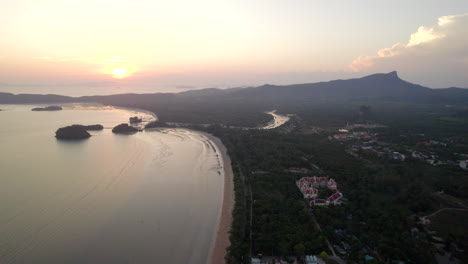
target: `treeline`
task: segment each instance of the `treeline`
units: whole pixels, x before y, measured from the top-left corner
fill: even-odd
[[[247,211],[245,199],[244,186],[240,177],[238,170],[235,170],[234,177],[234,181],[235,203],[232,215],[233,222],[232,223],[230,233],[230,241],[231,245],[228,247],[226,257],[225,255],[226,262],[232,264],[243,263],[247,263],[248,258],[249,254],[249,240],[247,226]]]
[[[432,176],[437,179],[436,175],[427,175],[417,167],[405,166],[390,162],[379,162],[368,164],[345,153],[345,146],[331,142],[323,135],[280,134],[274,131],[249,131],[226,129],[214,126],[206,130],[221,138],[228,148],[236,163],[245,171],[246,182],[251,186],[253,200],[252,241],[249,241],[249,204],[247,199],[246,207],[238,201],[246,201],[245,192],[243,199],[241,194],[246,188],[237,180],[236,187],[236,202],[240,208],[236,210],[232,240],[233,246],[228,254],[229,263],[247,262],[250,243],[253,254],[284,256],[296,255],[302,252],[306,254],[317,254],[328,249],[325,243],[325,237],[338,246],[343,242],[350,244],[351,248],[346,255],[349,260],[360,261],[366,253],[374,256],[380,261],[402,260],[411,263],[434,263],[432,247],[413,235],[410,230],[417,225],[412,215],[429,212],[438,206],[432,194],[437,190],[437,181],[429,180]],[[314,209],[314,214],[322,227],[322,232],[318,231],[313,223],[311,214],[295,184],[295,180],[303,176],[283,171],[290,167],[304,167],[314,170],[309,162],[316,164],[339,183],[339,187],[349,202],[340,206],[318,209]],[[334,229],[346,229],[346,235],[337,235]]]

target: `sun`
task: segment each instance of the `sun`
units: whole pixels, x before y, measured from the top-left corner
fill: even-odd
[[[127,77],[129,74],[128,75],[128,70],[124,68],[115,68],[112,70],[112,74],[114,78],[118,78],[118,79]]]
[[[119,56],[116,56],[109,59],[107,59],[99,60],[99,63],[103,66],[99,70],[98,69],[99,73],[109,75],[113,77],[111,78],[119,79],[128,78],[140,70],[140,68]]]

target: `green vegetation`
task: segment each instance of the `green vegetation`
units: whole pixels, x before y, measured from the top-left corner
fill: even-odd
[[[431,229],[437,231],[437,234],[445,239],[444,245],[444,249],[451,253],[455,256],[462,260],[463,263],[467,263],[468,259],[467,256],[462,254],[457,248],[462,249],[466,249],[468,246],[468,224],[467,220],[468,216],[468,211],[454,210],[446,210],[441,212],[430,218],[431,223],[429,226]]]
[[[116,126],[112,129],[112,132],[118,134],[130,134],[138,132],[138,129],[135,128],[125,123],[123,123]]]
[[[375,263],[401,260],[410,263],[435,263],[434,255],[437,251],[433,245],[428,234],[418,222],[418,216],[426,215],[444,207],[453,206],[436,195],[440,190],[458,197],[466,197],[468,185],[466,173],[456,166],[432,166],[422,161],[411,159],[404,162],[363,152],[360,160],[346,153],[348,145],[328,140],[328,134],[304,134],[299,132],[311,125],[318,125],[310,114],[293,119],[297,128],[292,131],[281,129],[271,131],[228,129],[219,126],[197,127],[221,138],[228,149],[236,170],[236,208],[234,212],[234,223],[231,235],[232,244],[228,257],[229,263],[246,262],[250,254],[289,256],[304,254],[319,254],[324,251],[330,254],[326,241],[343,249],[345,253],[342,257],[349,261],[363,262],[365,255],[372,256]],[[386,146],[418,149],[415,145],[418,141],[431,139],[449,142],[446,147],[432,146],[428,151],[467,153],[466,137],[462,132],[465,128],[450,126],[438,126],[439,117],[448,113],[445,108],[427,112],[427,106],[420,106],[403,118],[396,118],[384,113],[388,110],[370,106],[374,119],[390,127],[375,129]],[[304,175],[284,171],[290,167],[305,167],[318,174],[311,163],[321,168],[327,176],[336,179],[348,202],[338,206],[309,209],[294,182]],[[349,105],[331,112],[327,125],[346,124],[345,116],[353,116],[359,122],[358,105],[353,113]],[[443,239],[460,233],[454,229],[452,233],[442,232]],[[328,111],[323,109],[312,116],[318,117]],[[320,226],[319,231],[314,223],[314,217]],[[252,205],[252,221],[250,224],[250,209]],[[323,131],[331,130],[331,127],[325,127]]]
[[[85,126],[79,125],[74,125],[70,126],[64,127],[58,129],[56,132],[56,137],[57,139],[66,140],[76,140],[85,139],[91,137],[91,134],[87,131]]]
[[[233,220],[230,232],[230,240],[231,244],[227,251],[226,259],[227,263],[240,263],[240,259],[244,257],[249,255],[249,242],[247,236],[247,231],[246,227],[247,219],[246,220],[247,212],[243,184],[238,171],[235,169],[234,176],[234,180],[235,202],[234,208],[232,213],[233,217]]]
[[[157,113],[161,123],[151,123],[150,127],[162,126],[166,122],[175,122],[214,134],[226,144],[235,172],[234,182],[236,203],[233,213],[233,224],[230,236],[231,244],[227,258],[228,263],[250,263],[250,256],[258,254],[284,256],[327,253],[331,254],[327,241],[333,245],[347,261],[362,263],[367,255],[370,263],[388,263],[401,260],[407,263],[434,263],[435,248],[425,227],[417,223],[419,218],[441,208],[462,205],[441,197],[440,191],[455,196],[454,200],[468,198],[468,181],[466,172],[457,167],[457,160],[466,159],[468,151],[468,115],[467,104],[468,90],[455,88],[445,89],[430,89],[401,80],[395,71],[387,74],[377,74],[357,79],[284,86],[267,85],[253,88],[220,90],[210,89],[172,94],[130,94],[73,98],[57,96],[19,95],[0,93],[0,102],[14,103],[67,102],[96,102],[119,106],[145,109]],[[285,172],[289,167],[303,167],[336,179],[340,190],[348,201],[342,205],[310,209],[303,200],[294,182],[304,175]],[[423,152],[432,159],[451,160],[438,166],[429,165],[428,158],[409,158],[403,162],[381,155],[365,151],[358,145],[355,153],[349,151],[354,143],[360,144],[359,140],[342,142],[331,141],[327,138],[348,123],[378,123],[387,126],[373,129],[377,143],[381,149],[387,148],[387,154],[397,151],[410,155],[414,151]],[[439,219],[433,226],[450,246],[452,240],[466,252],[459,257],[465,260],[468,250],[465,244],[456,242],[465,238],[465,233]],[[273,131],[240,129],[267,123],[271,117],[263,112],[275,109],[280,113],[297,115],[286,125]],[[136,132],[136,129],[124,124],[113,129],[123,132]],[[463,216],[453,223],[457,225],[467,218]]]
[[[321,251],[320,256],[323,260],[327,261],[329,257],[327,253],[326,252],[322,252]]]

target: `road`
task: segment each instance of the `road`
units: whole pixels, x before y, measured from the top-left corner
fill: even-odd
[[[435,212],[430,215],[424,216],[420,218],[426,220],[428,218],[432,217],[441,212],[447,210],[453,210],[464,211],[468,211],[468,209],[456,208],[442,208]]]

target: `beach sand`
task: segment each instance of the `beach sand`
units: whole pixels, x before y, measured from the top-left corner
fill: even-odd
[[[208,263],[217,264],[225,263],[225,257],[227,252],[227,248],[230,246],[229,233],[232,221],[232,212],[234,204],[233,174],[230,157],[228,156],[226,147],[222,143],[220,139],[209,134],[197,131],[207,137],[213,142],[215,143],[223,159],[224,174],[225,176],[222,209],[220,214],[218,227],[210,253],[210,258]]]

